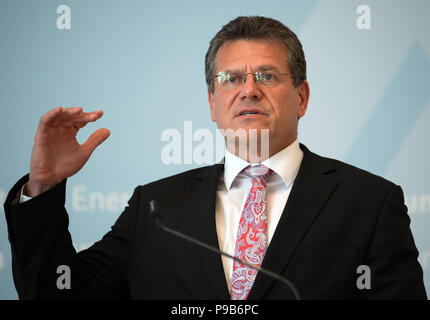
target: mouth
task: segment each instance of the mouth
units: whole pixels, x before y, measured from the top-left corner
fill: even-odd
[[[265,116],[266,114],[257,108],[242,108],[236,116],[237,117],[252,117]]]

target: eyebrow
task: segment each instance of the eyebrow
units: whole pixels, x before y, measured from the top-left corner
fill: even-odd
[[[259,71],[272,71],[272,70],[276,71],[281,72],[276,66],[272,65],[263,65],[256,69]]]
[[[281,72],[276,66],[268,64],[269,65],[262,65],[256,68],[256,72],[261,71],[259,72],[272,71],[276,71],[281,73]],[[223,72],[236,73],[246,73],[242,70],[244,69],[228,69],[226,70],[222,70]]]

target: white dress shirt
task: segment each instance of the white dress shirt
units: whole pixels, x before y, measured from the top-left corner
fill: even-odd
[[[216,208],[216,224],[219,246],[222,251],[234,256],[235,245],[238,227],[242,211],[247,197],[251,187],[251,179],[240,172],[250,164],[226,150],[224,164],[224,174],[220,176],[217,193]],[[269,245],[281,216],[297,174],[303,157],[303,153],[299,146],[298,140],[295,140],[291,145],[261,163],[275,172],[268,177],[266,182],[267,208],[268,219],[267,224],[267,245]],[[231,290],[231,278],[233,265],[233,261],[229,258],[222,256],[222,261],[225,275],[229,291]]]

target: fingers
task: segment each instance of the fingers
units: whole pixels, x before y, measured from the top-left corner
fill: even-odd
[[[103,116],[103,111],[100,110],[91,112],[83,112],[82,107],[76,107],[66,108],[58,107],[51,110],[45,114],[40,118],[39,126],[43,129],[54,126],[71,127],[77,128],[78,130],[90,122],[94,122]],[[88,150],[89,153],[92,153],[94,149],[109,137],[110,133],[108,129],[103,128],[96,131],[92,134],[82,146],[83,148]]]
[[[57,125],[60,125],[64,127],[72,127],[81,128],[87,124],[88,122],[92,122],[96,121],[102,117],[103,115],[103,111],[99,110],[100,111],[89,112],[87,113],[83,112],[76,114],[65,114],[61,117],[59,119]]]
[[[50,125],[59,118],[63,111],[63,109],[62,107],[58,107],[56,108],[51,110],[45,114],[40,118],[39,124],[42,128]]]
[[[103,129],[99,129],[92,134],[82,146],[82,148],[87,149],[89,153],[92,153],[94,150],[96,148],[110,136],[110,131],[105,128],[101,128]]]
[[[91,112],[83,112],[82,107],[76,107],[66,108],[58,107],[51,110],[45,114],[40,118],[39,126],[43,129],[51,126],[55,126],[60,125],[66,127],[72,127],[81,128],[89,122],[97,121],[103,115],[103,111],[100,110]]]
[[[103,113],[102,111],[95,111],[95,112],[85,115],[82,116],[78,118],[72,118],[65,122],[60,123],[64,127],[73,127],[77,129],[80,129],[86,126],[89,122],[93,122],[96,121],[102,117]]]

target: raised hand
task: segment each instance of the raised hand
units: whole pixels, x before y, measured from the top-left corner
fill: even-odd
[[[77,132],[87,124],[95,121],[103,115],[103,111],[83,112],[81,107],[64,108],[59,107],[48,112],[41,117],[39,123],[35,136],[31,159],[29,180],[25,189],[25,194],[31,197],[35,196],[51,188],[65,179],[75,174],[81,169],[97,146],[109,137],[110,133],[108,129],[103,128],[96,131],[88,138],[86,142],[80,145],[76,138]]]

